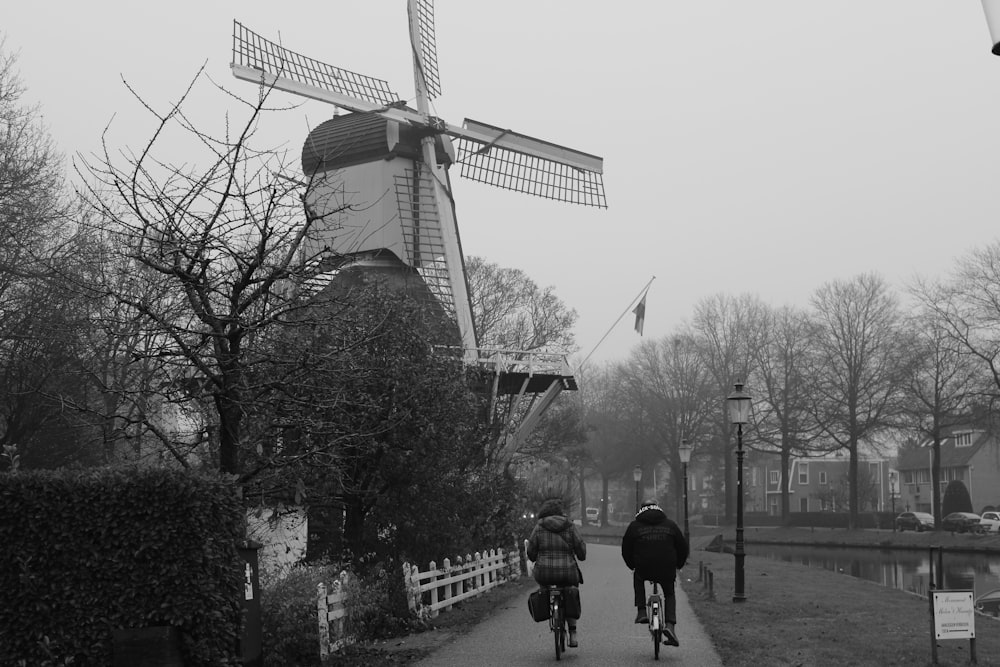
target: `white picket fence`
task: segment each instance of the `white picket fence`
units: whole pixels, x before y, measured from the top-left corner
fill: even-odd
[[[456,557],[454,566],[447,557],[439,569],[432,560],[427,571],[421,572],[416,565],[403,564],[404,583],[410,610],[419,618],[433,617],[462,600],[480,595],[505,582],[518,579],[521,572],[521,559],[517,548],[512,551],[497,550]],[[317,587],[317,610],[319,629],[320,657],[324,657],[355,640],[346,630],[348,596],[347,585],[351,576],[346,572],[341,572],[338,579],[330,584],[320,583]]]
[[[417,566],[404,563],[403,568],[404,582],[408,595],[409,609],[419,618],[434,617],[461,601],[484,593],[504,582],[517,579],[521,572],[521,560],[519,552],[516,548],[512,551],[496,550],[457,557],[454,564],[447,557],[439,569],[432,560],[427,571],[421,572]]]
[[[348,596],[347,585],[351,576],[345,571],[341,571],[338,579],[331,583],[328,591],[326,584],[321,582],[317,587],[317,609],[319,629],[320,657],[324,658],[341,647],[354,641],[346,631],[347,602]]]

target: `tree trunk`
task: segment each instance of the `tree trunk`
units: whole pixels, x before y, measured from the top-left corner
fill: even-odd
[[[780,479],[781,489],[781,519],[783,525],[788,525],[790,518],[790,484],[791,472],[790,467],[791,455],[790,448],[783,443],[780,457],[781,463]]]
[[[855,529],[859,527],[859,503],[858,483],[859,479],[858,470],[858,444],[855,439],[850,443],[849,450],[850,457],[849,466],[849,529]]]
[[[366,511],[362,497],[344,497],[344,509],[345,513],[343,533],[343,542],[345,550],[350,553],[352,559],[357,557],[363,553],[364,525]]]

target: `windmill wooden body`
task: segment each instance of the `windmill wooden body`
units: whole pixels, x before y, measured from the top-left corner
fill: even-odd
[[[512,451],[562,390],[577,387],[564,355],[557,351],[490,350],[479,347],[472,314],[449,172],[450,167],[458,164],[464,177],[511,190],[577,204],[605,207],[602,158],[469,119],[459,128],[429,114],[429,101],[441,93],[435,44],[432,0],[407,0],[415,80],[415,110],[402,102],[385,81],[338,68],[286,49],[235,22],[232,70],[237,78],[336,105],[353,113],[334,117],[312,130],[303,148],[303,172],[311,180],[306,202],[316,214],[337,211],[325,219],[318,243],[360,266],[417,274],[457,327],[466,361],[489,367],[494,373],[491,391],[493,400],[506,394],[513,397],[502,439]]]

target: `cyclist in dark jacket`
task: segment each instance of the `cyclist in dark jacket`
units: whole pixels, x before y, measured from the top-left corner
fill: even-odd
[[[578,586],[581,582],[577,560],[586,560],[586,545],[577,532],[573,523],[565,516],[562,499],[552,498],[544,502],[538,514],[539,518],[528,540],[526,551],[527,558],[534,562],[533,575],[537,582],[543,586],[552,585],[572,588],[567,594],[572,594],[578,599]],[[577,619],[566,617],[569,631],[569,646],[577,648]]]
[[[669,519],[653,498],[645,501],[624,534],[622,542],[622,556],[627,566],[633,570],[634,600],[637,611],[636,623],[648,623],[644,581],[656,581],[662,589],[666,640],[668,644],[679,646],[675,631],[676,617],[676,599],[674,593],[676,570],[684,566],[689,554],[689,546],[681,530],[675,522]]]

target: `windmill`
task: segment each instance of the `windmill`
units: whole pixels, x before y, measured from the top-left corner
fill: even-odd
[[[512,451],[561,391],[577,387],[563,354],[480,349],[477,342],[448,168],[459,164],[461,176],[509,190],[575,204],[606,208],[602,158],[467,118],[460,128],[430,114],[430,101],[441,94],[432,0],[408,0],[409,38],[412,46],[416,109],[407,106],[384,80],[342,69],[296,53],[234,22],[232,72],[237,79],[336,105],[353,113],[327,120],[311,132],[303,150],[303,171],[311,180],[306,203],[321,215],[335,210],[323,241],[333,254],[376,271],[393,271],[418,276],[424,288],[456,323],[466,361],[486,367],[493,373],[491,400],[510,395],[509,421],[502,432],[503,445]]]

